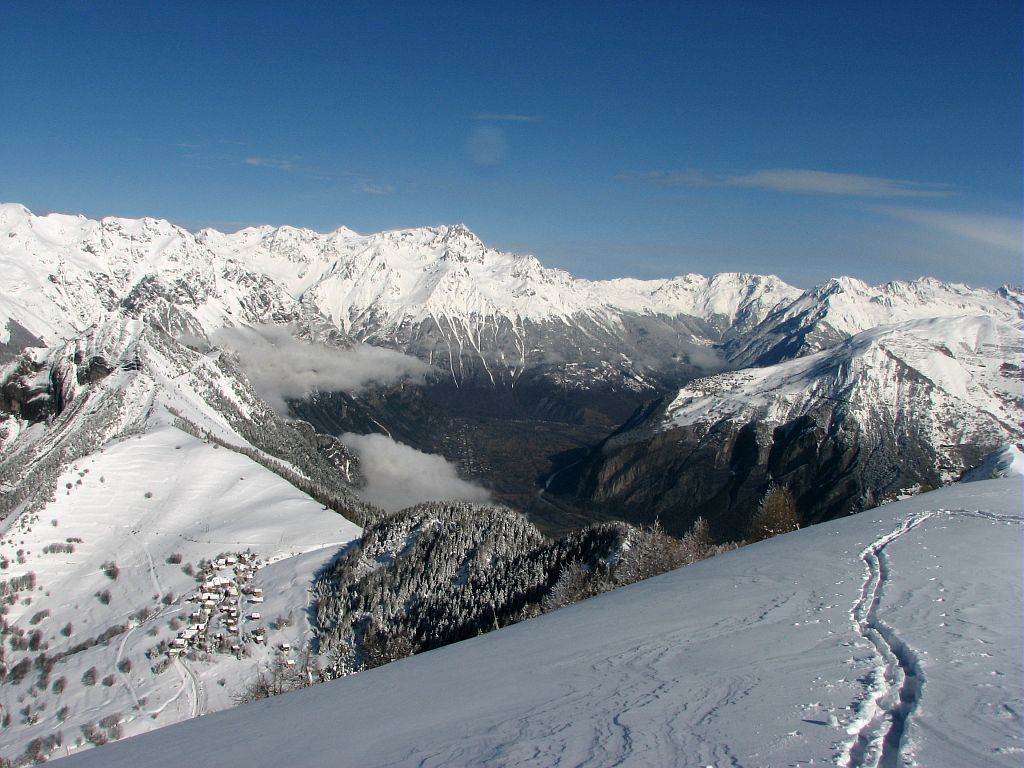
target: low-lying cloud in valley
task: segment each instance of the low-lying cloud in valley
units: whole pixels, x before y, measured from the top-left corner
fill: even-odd
[[[490,493],[482,487],[459,478],[455,466],[440,456],[424,453],[379,434],[361,435],[346,432],[340,440],[359,456],[361,471],[367,483],[358,493],[364,500],[392,513],[420,502],[435,500],[459,500],[475,502],[490,501]]]
[[[287,399],[302,398],[316,391],[340,391],[355,393],[371,385],[386,385],[406,378],[421,382],[433,368],[414,357],[391,350],[362,344],[346,349],[315,343],[308,343],[296,339],[287,327],[266,325],[253,328],[224,328],[211,335],[212,342],[237,353],[243,370],[256,390],[279,413],[287,413]]]

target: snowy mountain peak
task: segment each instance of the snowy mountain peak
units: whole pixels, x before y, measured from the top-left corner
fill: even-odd
[[[645,303],[645,296],[659,294],[648,310],[673,315],[710,312],[731,317],[736,315],[735,298],[763,284],[760,277],[735,275],[701,278],[690,276],[669,281],[584,281],[541,265],[535,257],[515,255],[489,248],[463,224],[391,231],[363,236],[343,227],[329,234],[286,226],[246,228],[230,235],[206,228],[196,235],[168,222],[150,218],[134,220],[111,217],[98,221],[58,214],[36,217],[23,206],[10,204],[4,207],[0,227],[10,236],[1,253],[12,260],[30,253],[43,257],[56,273],[115,273],[118,265],[127,270],[165,271],[168,262],[187,264],[183,271],[217,275],[237,269],[274,279],[291,296],[319,297],[327,314],[343,327],[365,317],[372,307],[374,317],[397,323],[438,313],[463,318],[470,316],[538,319],[604,316]],[[695,281],[718,295],[713,301],[691,302],[682,287]],[[773,277],[765,287],[778,298],[795,292]],[[366,283],[376,284],[367,294]],[[370,300],[384,302],[371,307]]]
[[[857,295],[858,294],[865,294],[870,291],[870,287],[865,281],[855,278],[847,276],[840,276],[829,279],[823,283],[811,289],[812,295],[816,295],[822,298],[845,293]]]
[[[34,214],[26,207],[18,203],[0,203],[0,226],[6,229],[13,228],[15,222],[29,219]]]
[[[695,381],[682,389],[669,410],[673,423],[687,423],[695,419],[719,418],[726,413],[762,411],[773,422],[780,423],[817,404],[820,397],[867,409],[897,406],[913,387],[928,386],[932,410],[939,408],[938,393],[961,401],[963,405],[987,410],[999,421],[1011,426],[1024,407],[1024,388],[1015,373],[1002,363],[1009,357],[1024,356],[1024,329],[982,314],[909,321],[897,325],[880,326],[857,334],[834,348],[773,366],[733,371]],[[859,392],[866,387],[872,392],[870,396]]]

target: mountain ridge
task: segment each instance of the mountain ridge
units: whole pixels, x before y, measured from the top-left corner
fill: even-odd
[[[820,350],[886,319],[890,321],[977,311],[994,312],[1004,320],[1024,316],[1019,292],[969,288],[928,278],[870,286],[854,278],[837,278],[802,292],[774,276],[743,273],[695,274],[645,281],[633,277],[591,282],[542,265],[534,256],[503,253],[488,247],[463,225],[402,229],[363,235],[343,227],[327,234],[287,226],[247,228],[227,235],[208,228],[195,234],[161,219],[106,218],[99,221],[62,214],[36,216],[21,204],[0,204],[0,262],[3,266],[0,341],[7,342],[16,330],[50,341],[118,309],[149,316],[172,333],[206,334],[222,326],[291,322],[349,345],[356,340],[393,347],[445,369],[456,382],[472,378],[514,386],[527,370],[541,370],[557,361],[582,365],[572,385],[582,387],[589,378],[606,379],[601,364],[610,359],[655,391],[658,379],[670,384],[711,368],[761,365]]]

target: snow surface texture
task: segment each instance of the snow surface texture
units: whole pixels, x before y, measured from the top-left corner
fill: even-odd
[[[1024,644],[1022,640],[1022,481],[1005,479],[955,486],[766,541],[490,634],[341,680],[205,718],[72,757],[67,766],[176,768],[181,765],[398,766],[488,765],[689,766],[725,765],[956,766],[1018,766],[1024,751]]]

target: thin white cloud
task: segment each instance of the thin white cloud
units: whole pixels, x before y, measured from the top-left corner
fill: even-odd
[[[950,234],[995,249],[1018,255],[1022,254],[1022,228],[1024,224],[1020,218],[897,206],[880,206],[873,209],[886,215],[946,234]]]
[[[472,115],[470,119],[477,121],[502,122],[531,123],[541,122],[540,116],[512,113],[489,113],[485,112]]]
[[[732,175],[710,174],[697,170],[678,172],[659,171],[643,172],[631,172],[620,174],[619,179],[648,181],[668,186],[715,187],[722,188],[748,188],[793,194],[824,195],[875,198],[927,198],[944,197],[951,194],[950,188],[946,185],[863,175],[806,169],[783,169],[760,169],[749,173]]]
[[[363,344],[347,349],[296,340],[287,327],[266,325],[253,328],[224,328],[211,335],[212,342],[236,352],[243,370],[258,393],[279,413],[288,413],[286,400],[305,397],[316,391],[340,391],[355,393],[370,385],[391,383],[407,378],[420,382],[433,368],[416,358],[386,349]]]
[[[283,171],[292,171],[297,170],[296,159],[276,158],[257,156],[251,156],[243,159],[243,164],[256,167],[265,167]]]
[[[393,513],[420,502],[439,500],[459,500],[485,503],[491,497],[486,489],[459,478],[456,467],[440,456],[424,453],[379,434],[361,435],[346,433],[340,440],[358,455],[362,474],[367,483],[358,493],[364,500]]]
[[[946,186],[856,174],[800,169],[775,169],[757,171],[749,174],[731,177],[726,186],[758,188],[789,193],[839,195],[865,197],[933,197],[946,196],[950,193]]]

